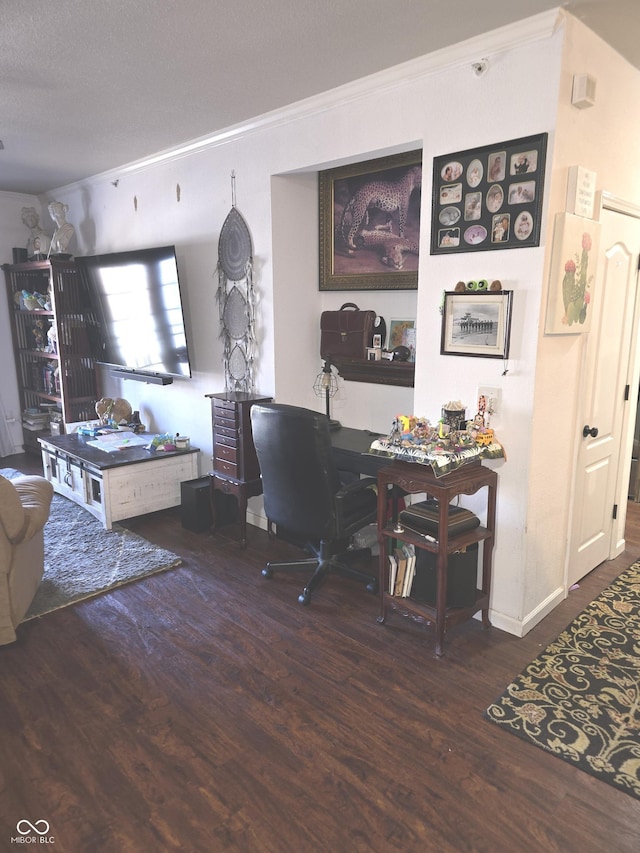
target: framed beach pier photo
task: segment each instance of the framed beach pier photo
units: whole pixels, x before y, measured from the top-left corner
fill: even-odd
[[[474,356],[507,359],[509,354],[512,291],[476,292],[446,292],[443,310],[441,345],[441,354]]]

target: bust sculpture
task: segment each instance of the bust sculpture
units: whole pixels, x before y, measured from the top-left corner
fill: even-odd
[[[37,260],[48,256],[51,243],[51,238],[39,225],[39,215],[34,207],[22,207],[22,221],[30,230],[30,234],[27,243],[27,257],[31,260]]]
[[[68,210],[68,205],[58,201],[54,201],[49,204],[48,209],[51,217],[57,225],[51,241],[51,254],[65,254],[70,241],[75,232],[74,226],[66,221],[66,214]]]

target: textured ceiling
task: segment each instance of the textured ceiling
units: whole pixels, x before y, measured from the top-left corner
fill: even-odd
[[[235,0],[56,0],[53,4],[21,0],[1,0],[0,7],[0,135],[5,149],[0,151],[0,190],[40,193],[177,146],[318,93],[560,5],[556,0],[518,0],[489,4],[468,0]],[[573,0],[562,5],[640,68],[640,0]]]

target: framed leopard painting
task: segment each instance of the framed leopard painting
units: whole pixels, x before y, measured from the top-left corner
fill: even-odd
[[[422,152],[419,150],[376,159],[319,172],[320,265],[319,290],[417,290],[420,225],[420,205],[422,174]]]

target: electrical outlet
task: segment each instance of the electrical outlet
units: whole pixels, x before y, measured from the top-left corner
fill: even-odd
[[[479,386],[477,391],[478,401],[482,395],[486,400],[486,405],[485,409],[488,414],[495,415],[500,411],[501,405],[501,388],[490,386]]]

